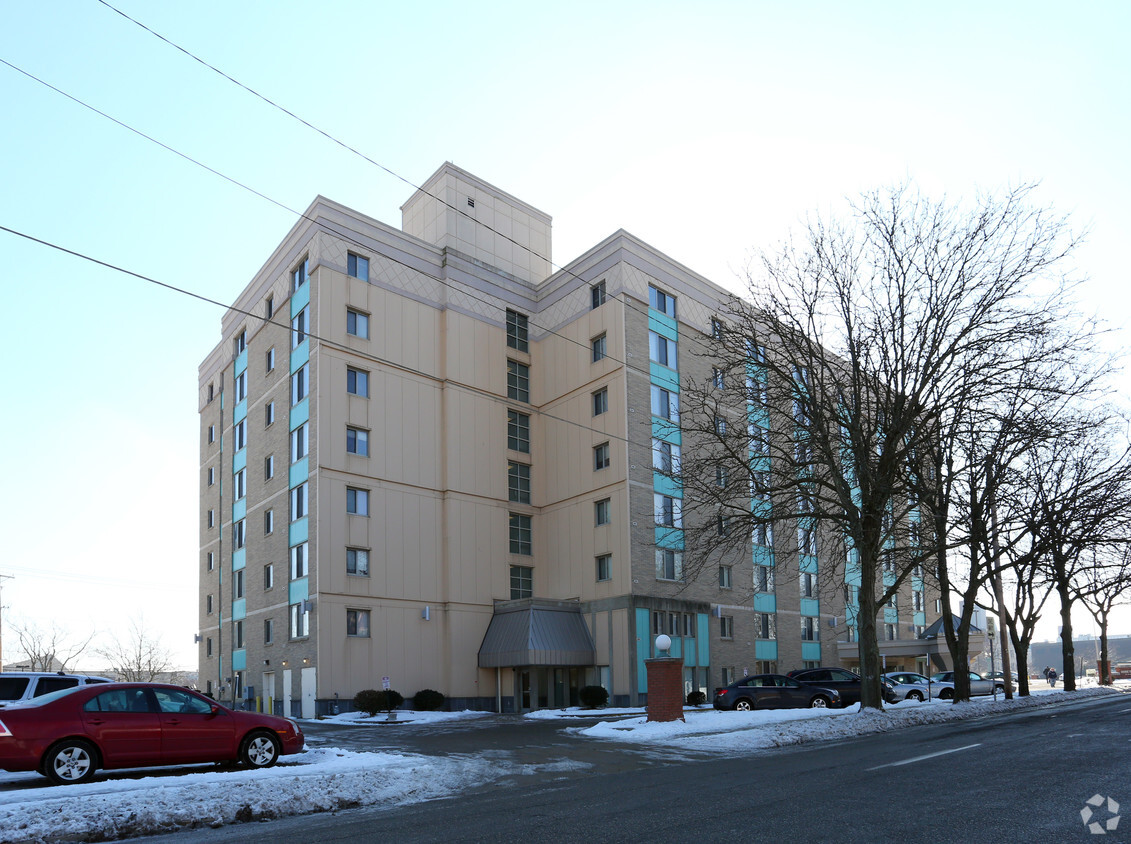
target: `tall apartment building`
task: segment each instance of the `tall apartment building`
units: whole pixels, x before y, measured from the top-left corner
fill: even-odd
[[[727,293],[623,230],[551,273],[551,217],[452,164],[445,164],[402,207],[401,231],[319,196],[222,319],[222,340],[200,365],[201,476],[200,683],[214,695],[305,718],[346,706],[358,690],[389,685],[408,696],[425,687],[443,692],[454,706],[510,711],[574,703],[582,685],[604,684],[618,704],[642,702],[655,634],[667,632],[685,665],[686,688],[709,690],[743,673],[855,662],[850,602],[820,596],[806,575],[834,562],[806,556],[800,577],[775,585],[775,555],[797,555],[805,539],[767,537],[713,576],[683,583],[682,489],[671,471],[681,448],[678,407],[681,378],[704,376],[708,363],[685,351],[710,329]],[[889,666],[926,668],[926,644],[915,637],[933,618],[923,580],[909,580],[904,602],[886,611]]]

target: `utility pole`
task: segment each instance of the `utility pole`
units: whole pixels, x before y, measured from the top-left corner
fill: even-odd
[[[2,592],[3,581],[7,579],[13,579],[14,576],[0,574],[0,673],[3,669],[2,631],[2,615],[3,611]]]

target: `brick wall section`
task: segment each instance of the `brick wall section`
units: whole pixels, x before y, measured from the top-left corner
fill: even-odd
[[[684,720],[683,711],[683,684],[682,680],[683,662],[681,658],[656,658],[645,660],[647,675],[647,721],[667,722],[677,720]]]

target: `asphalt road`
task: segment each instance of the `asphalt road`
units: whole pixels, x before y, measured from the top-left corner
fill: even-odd
[[[269,840],[342,842],[665,841],[1006,842],[1131,841],[1131,823],[1100,838],[1088,832],[1079,816],[1088,799],[1099,793],[1131,809],[1131,699],[1123,696],[911,729],[729,758],[613,744],[570,736],[559,722],[518,722],[492,718],[468,727],[395,734],[390,729],[351,739],[366,746],[419,752],[505,754],[510,761],[568,759],[588,764],[584,771],[498,781],[443,800],[395,808],[368,808],[179,834],[175,838],[205,842],[247,842]],[[344,745],[346,736],[316,727],[310,731],[313,742]],[[1094,810],[1096,819],[1106,821],[1110,816],[1106,804]]]

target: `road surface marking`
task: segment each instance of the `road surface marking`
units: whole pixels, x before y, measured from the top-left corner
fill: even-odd
[[[868,769],[869,771],[873,771],[888,767],[895,767],[913,763],[953,753],[975,748],[982,745],[979,743],[952,749],[891,763],[886,764]]]

